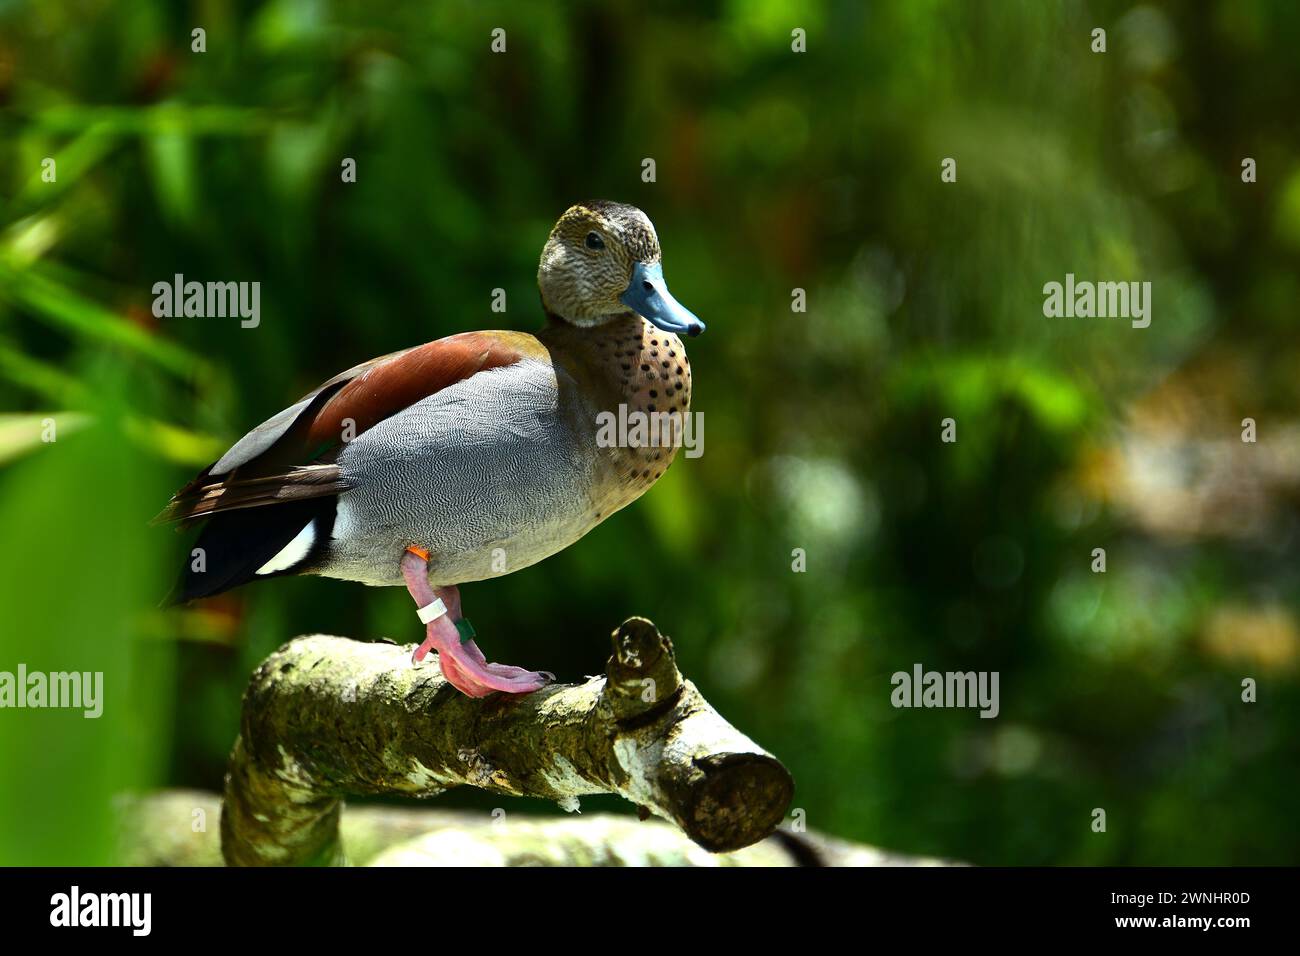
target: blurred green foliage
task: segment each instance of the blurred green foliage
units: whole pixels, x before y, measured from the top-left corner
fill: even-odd
[[[490,656],[575,679],[602,670],[609,631],[630,613],[647,614],[674,637],[682,668],[727,717],[788,763],[809,827],[882,846],[991,864],[1294,863],[1297,857],[1297,526],[1292,495],[1264,532],[1229,536],[1161,531],[1118,507],[1089,480],[1155,389],[1204,367],[1225,412],[1191,428],[1234,440],[1243,414],[1274,436],[1297,416],[1295,303],[1300,300],[1300,129],[1294,122],[1300,6],[1251,0],[1135,7],[1124,3],[779,2],[609,3],[51,2],[0,2],[0,592],[4,599],[0,668],[104,670],[107,707],[99,722],[63,711],[0,711],[0,863],[110,863],[113,794],[171,784],[219,788],[247,674],[293,634],[319,631],[412,642],[419,635],[404,592],[318,579],[281,579],[181,612],[156,608],[186,552],[183,539],[146,524],[171,491],[246,430],[343,367],[462,329],[537,327],[535,260],[552,221],[572,201],[605,197],[639,204],[656,221],[674,293],[710,325],[690,346],[706,454],[679,462],[645,498],[541,566],[462,590]],[[924,667],[1001,672],[1001,716],[890,707],[891,673]],[[1153,324],[1043,318],[1041,286],[1065,276],[1153,282]],[[150,287],[174,276],[261,282],[262,321],[152,318]],[[460,792],[445,803],[489,809],[502,798]],[[1259,703],[1239,701],[1243,676],[1260,681]],[[1089,573],[1092,548],[1109,550],[1107,574]],[[1241,183],[1241,157],[1258,160],[1259,183]],[[960,423],[956,445],[938,441],[945,417]],[[940,182],[942,158],[958,159],[958,182]],[[1095,26],[1108,29],[1107,53],[1089,50]],[[341,183],[342,158],[356,158],[357,183]],[[807,290],[808,312],[791,312],[791,289]],[[504,317],[488,308],[495,287],[509,296]],[[1091,832],[1094,807],[1107,809],[1108,833]],[[807,54],[790,51],[793,28],[807,30]],[[640,181],[644,157],[657,160],[657,183]],[[191,52],[192,28],[206,29],[206,53]],[[506,54],[488,48],[495,27],[507,32]],[[806,549],[807,572],[791,572],[794,548]]]

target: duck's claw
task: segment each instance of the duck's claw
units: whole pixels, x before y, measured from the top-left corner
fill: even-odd
[[[494,691],[517,694],[532,692],[553,681],[555,676],[513,666],[487,662],[481,651],[473,641],[462,641],[454,626],[448,625],[438,629],[436,636],[432,633],[434,628],[445,619],[429,624],[432,639],[438,651],[440,664],[444,677],[458,689],[472,697],[481,697]]]

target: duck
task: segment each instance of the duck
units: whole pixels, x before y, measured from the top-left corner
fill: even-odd
[[[469,697],[531,693],[555,679],[553,674],[488,661],[462,608],[459,586],[523,570],[568,547],[647,491],[670,468],[680,444],[680,425],[690,413],[691,369],[681,337],[698,337],[706,325],[669,293],[657,233],[648,216],[634,205],[602,200],[573,204],[557,220],[542,248],[537,278],[545,324],[534,334],[507,330],[462,332],[363,362],[339,374],[254,428],[173,495],[158,519],[202,529],[169,599],[173,605],[207,598],[254,581],[293,575],[315,575],[373,586],[405,586],[426,634],[411,656],[417,666],[433,651],[446,682]],[[645,440],[610,442],[598,424],[621,413],[677,425]]]

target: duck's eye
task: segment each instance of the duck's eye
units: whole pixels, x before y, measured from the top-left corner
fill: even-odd
[[[588,248],[595,250],[600,250],[605,248],[605,243],[597,233],[593,231],[586,236],[585,243]]]

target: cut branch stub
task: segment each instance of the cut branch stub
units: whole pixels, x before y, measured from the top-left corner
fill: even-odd
[[[347,794],[398,793],[424,797],[464,783],[499,793],[549,798],[573,810],[580,795],[615,792],[673,822],[701,846],[714,851],[734,850],[764,838],[780,823],[793,794],[793,781],[780,763],[727,723],[677,670],[671,644],[647,619],[631,618],[615,631],[606,676],[578,685],[554,685],[528,695],[469,699],[449,686],[435,667],[411,667],[408,648],[317,635],[295,639],[273,654],[256,671],[245,696],[240,735],[232,754],[222,823],[223,853],[231,864],[265,865],[339,862],[342,858],[338,840],[339,801]]]
[[[613,653],[607,665],[608,684],[604,693],[616,718],[625,726],[634,724],[640,719],[651,718],[674,700],[682,690],[682,678],[677,669],[671,642],[659,632],[652,622],[642,617],[632,617],[611,634]]]
[[[672,644],[648,619],[633,617],[612,634],[613,652],[608,665],[608,684],[604,693],[621,733],[613,746],[620,768],[627,773],[619,792],[679,825],[695,842],[712,851],[732,850],[753,842],[752,832],[770,833],[780,822],[793,797],[793,781],[783,766],[724,721],[691,683],[684,681],[677,669]]]

